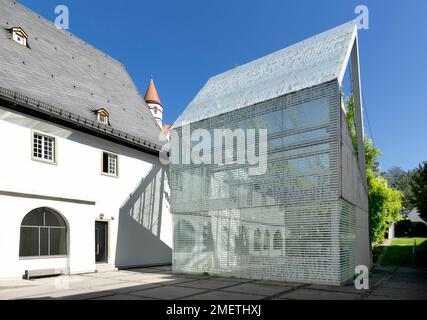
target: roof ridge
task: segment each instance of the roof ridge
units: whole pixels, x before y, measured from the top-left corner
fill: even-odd
[[[208,81],[215,78],[234,71],[238,68],[243,67],[247,65],[254,64],[268,57],[280,54],[286,51],[303,44],[304,43],[315,39],[325,35],[326,34],[337,30],[338,29],[342,28],[347,25],[356,25],[353,19],[347,22],[339,25],[331,29],[328,29],[320,33],[316,34],[304,39],[285,47],[269,53],[265,54],[262,56],[254,59],[230,69],[227,69],[226,71],[216,74],[208,79]]]

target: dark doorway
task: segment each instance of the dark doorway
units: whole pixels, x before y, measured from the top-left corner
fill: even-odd
[[[108,262],[108,223],[106,222],[96,221],[95,224],[95,251],[96,263],[104,263]]]

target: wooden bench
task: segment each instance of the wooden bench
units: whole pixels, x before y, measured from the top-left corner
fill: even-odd
[[[30,280],[28,279],[33,278],[49,276],[52,276],[64,274],[67,272],[65,272],[66,270],[64,269],[39,269],[35,270],[25,270],[24,279]]]

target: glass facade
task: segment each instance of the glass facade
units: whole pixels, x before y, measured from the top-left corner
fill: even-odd
[[[173,271],[188,273],[203,273],[250,278],[339,284],[352,278],[355,264],[355,207],[340,198],[340,94],[338,82],[333,81],[190,124],[190,132],[199,129],[207,129],[212,136],[215,129],[267,129],[267,168],[264,174],[250,175],[250,163],[238,163],[236,155],[249,146],[236,143],[227,146],[216,142],[211,144],[212,154],[217,147],[222,149],[222,154],[232,153],[235,161],[230,164],[185,164],[183,159],[170,165],[171,181],[171,205],[174,227]],[[175,127],[175,134],[171,134],[171,148],[181,156],[185,144],[179,140],[183,134],[183,127]]]

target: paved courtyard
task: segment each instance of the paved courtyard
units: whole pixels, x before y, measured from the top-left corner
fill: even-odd
[[[320,300],[397,299],[427,299],[427,270],[403,268],[397,270],[389,269],[377,269],[370,276],[370,290],[356,290],[352,285],[340,287],[284,282],[249,280],[245,279],[223,278],[198,275],[182,275],[172,274],[170,266],[165,267],[145,268],[79,275],[54,277],[31,280],[0,281],[0,299],[79,299],[128,300],[175,299],[192,300],[255,300],[268,299],[278,300],[295,299],[300,300],[313,299]]]

